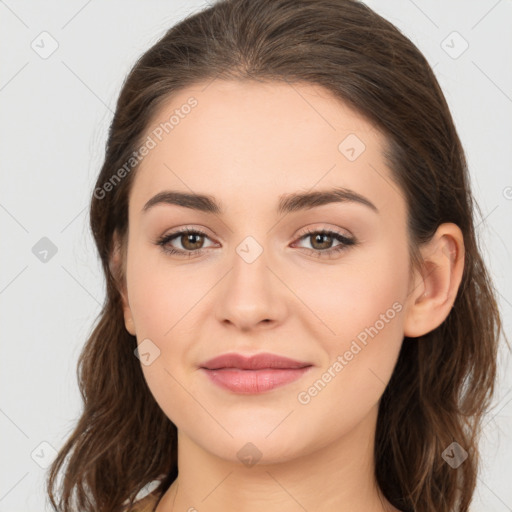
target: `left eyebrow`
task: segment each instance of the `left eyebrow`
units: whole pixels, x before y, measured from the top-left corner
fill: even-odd
[[[312,192],[288,194],[280,196],[279,206],[277,210],[279,214],[290,213],[296,211],[309,209],[332,203],[358,203],[367,206],[376,213],[380,213],[378,209],[370,200],[353,190],[341,187],[334,188]]]
[[[367,206],[376,213],[379,213],[378,208],[367,198],[352,190],[341,187],[311,192],[299,192],[281,195],[278,202],[277,213],[280,215],[297,211],[309,209],[332,203],[358,203]],[[202,194],[189,193],[167,190],[159,193],[147,201],[142,210],[143,213],[147,211],[156,205],[161,204],[168,204],[175,205],[212,214],[221,215],[223,210],[219,203],[213,196]]]

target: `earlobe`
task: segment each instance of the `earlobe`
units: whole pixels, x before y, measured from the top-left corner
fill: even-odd
[[[135,327],[132,313],[129,304],[127,294],[125,267],[122,252],[122,244],[119,239],[117,232],[115,232],[113,239],[113,247],[109,261],[109,268],[112,276],[116,282],[117,288],[121,297],[125,326],[126,330],[135,337]]]
[[[450,223],[445,223],[440,225],[432,239],[420,248],[423,260],[423,265],[421,271],[416,273],[416,280],[413,288],[409,293],[404,324],[404,335],[408,337],[417,337],[425,334],[437,328],[448,316],[452,308],[462,279],[464,264],[464,244],[462,232],[456,224]]]
[[[122,299],[122,303],[124,319],[126,329],[131,335],[135,336],[136,332],[132,313],[128,302],[126,290],[124,288],[120,293]]]
[[[123,310],[124,314],[125,326],[126,329],[131,335],[136,336],[135,325],[134,327],[133,317],[130,309],[129,306],[124,306],[124,302],[123,304]]]

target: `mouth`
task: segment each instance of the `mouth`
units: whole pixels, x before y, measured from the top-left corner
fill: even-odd
[[[232,353],[219,356],[203,363],[199,367],[201,371],[205,373],[212,382],[223,389],[242,394],[253,394],[262,393],[290,383],[299,379],[313,367],[311,363],[299,361],[268,353],[247,357],[240,354]]]

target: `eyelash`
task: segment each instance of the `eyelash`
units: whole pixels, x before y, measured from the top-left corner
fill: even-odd
[[[350,247],[358,244],[355,238],[347,237],[337,232],[323,229],[319,230],[309,229],[298,238],[299,241],[312,235],[325,235],[333,238],[342,243],[327,250],[317,250],[302,247],[309,252],[308,253],[320,258],[333,256],[346,250]],[[209,238],[206,233],[196,228],[184,228],[180,230],[169,234],[162,237],[156,241],[156,245],[160,246],[163,251],[168,254],[188,257],[199,256],[208,249],[204,248],[186,251],[177,249],[168,245],[172,240],[181,236],[192,234],[204,236]]]

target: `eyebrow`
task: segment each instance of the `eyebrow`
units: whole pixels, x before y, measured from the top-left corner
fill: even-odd
[[[278,202],[277,212],[279,215],[313,208],[332,203],[358,203],[367,206],[376,213],[379,213],[378,208],[369,200],[355,191],[341,187],[311,192],[299,192],[281,195]],[[222,215],[223,209],[213,196],[207,195],[167,190],[159,193],[147,201],[142,210],[142,214],[158,204],[166,204],[175,205],[211,214]]]

